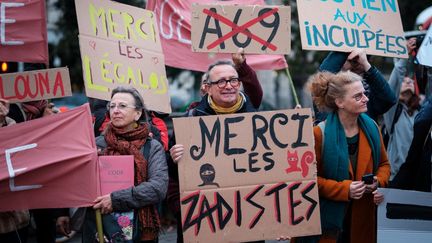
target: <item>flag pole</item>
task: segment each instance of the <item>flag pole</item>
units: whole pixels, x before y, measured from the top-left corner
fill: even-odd
[[[96,217],[97,235],[98,234],[99,243],[104,243],[103,227],[102,222],[101,210],[100,209],[96,209],[95,211]]]
[[[291,88],[295,103],[296,103],[295,107],[298,107],[296,106],[300,105],[297,95],[295,87],[291,76],[289,70],[287,66],[285,69],[287,75],[288,81],[289,79],[290,88]]]

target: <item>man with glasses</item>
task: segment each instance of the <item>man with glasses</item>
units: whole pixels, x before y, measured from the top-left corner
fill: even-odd
[[[251,112],[255,112],[256,110],[247,95],[240,91],[241,85],[241,81],[235,68],[235,67],[231,61],[222,60],[210,65],[207,72],[207,78],[205,82],[207,94],[204,95],[199,103],[192,111],[187,113],[190,116],[201,116],[238,113]],[[181,220],[179,198],[178,176],[177,163],[181,163],[181,159],[184,153],[184,146],[181,144],[175,144],[175,138],[173,137],[170,141],[173,145],[170,150],[170,157],[168,164],[169,164],[170,180],[169,191],[167,199],[169,204],[174,205],[174,212],[177,218],[177,242],[183,242],[183,237],[181,225]]]

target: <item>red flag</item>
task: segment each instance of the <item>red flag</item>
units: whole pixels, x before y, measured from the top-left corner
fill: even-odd
[[[214,4],[213,0],[172,0],[168,1],[164,0],[149,0],[147,3],[147,9],[151,10],[155,13],[161,38],[162,46],[164,52],[166,65],[186,69],[200,71],[206,71],[209,65],[219,58],[232,59],[230,54],[214,54],[192,52],[191,47],[191,7],[192,3],[207,4]],[[282,69],[288,66],[283,55],[251,55],[247,54],[247,63],[256,70],[263,70]],[[227,4],[256,5],[264,5],[264,0],[233,0],[225,2]],[[218,4],[224,4],[224,2],[218,2]]]
[[[60,208],[90,206],[94,200],[100,193],[96,146],[91,121],[90,109],[88,104],[67,112],[30,121],[6,127],[0,128],[0,211],[39,208]]]
[[[48,63],[49,58],[48,53],[47,36],[46,19],[45,0],[0,0],[0,60],[5,61],[10,61],[36,63]]]

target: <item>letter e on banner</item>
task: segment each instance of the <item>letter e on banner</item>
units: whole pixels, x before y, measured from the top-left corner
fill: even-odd
[[[40,188],[43,186],[41,185],[31,185],[15,186],[15,182],[14,179],[16,175],[15,173],[21,172],[27,170],[27,168],[22,168],[14,169],[13,166],[11,158],[11,154],[26,150],[32,149],[37,147],[37,143],[32,143],[34,144],[29,144],[21,146],[8,149],[5,150],[5,156],[10,179],[9,182],[10,190],[13,191],[21,191],[35,189]]]

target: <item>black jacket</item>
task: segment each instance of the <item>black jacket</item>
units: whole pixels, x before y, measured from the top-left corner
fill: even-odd
[[[401,167],[398,173],[390,183],[390,187],[395,188],[409,190],[414,190],[427,192],[431,192],[432,182],[431,176],[432,142],[431,136],[432,118],[432,99],[430,98],[422,108],[416,117],[414,124],[414,136],[405,162]]]

